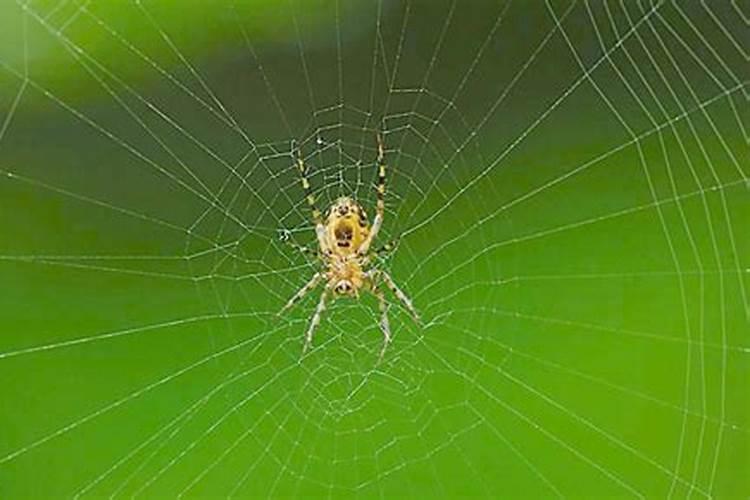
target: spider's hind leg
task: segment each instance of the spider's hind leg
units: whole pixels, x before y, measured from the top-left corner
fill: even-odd
[[[322,272],[318,272],[311,278],[307,284],[306,284],[295,293],[284,306],[277,314],[277,316],[280,316],[316,287],[317,287],[320,282],[324,276]]]
[[[405,307],[410,313],[417,324],[421,324],[421,320],[419,315],[412,303],[411,299],[398,287],[388,273],[384,271],[379,271],[378,274],[386,285]]]
[[[314,332],[320,322],[322,314],[325,310],[327,297],[329,289],[327,286],[322,293],[316,310],[312,318],[305,337],[305,341],[303,349],[303,354],[306,353],[312,342]]]
[[[327,245],[325,235],[325,228],[322,215],[316,204],[315,197],[312,190],[308,175],[308,169],[303,159],[299,148],[294,145],[292,154],[294,155],[298,171],[300,175],[302,185],[305,195],[305,199],[308,205],[311,210],[317,238],[321,251],[325,252]]]
[[[382,359],[384,353],[392,338],[389,321],[387,313],[388,306],[383,292],[375,286],[372,287],[373,294],[377,297],[379,303],[379,307],[381,315],[380,326],[384,336],[383,346],[378,359]]]

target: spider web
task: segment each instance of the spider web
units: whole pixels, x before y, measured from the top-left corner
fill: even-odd
[[[78,0],[15,1],[0,6],[0,241],[2,283],[0,495],[15,498],[30,496],[320,495],[747,496],[750,425],[745,393],[748,376],[748,205],[747,14],[738,3],[592,2],[490,2],[469,6],[454,2],[216,2],[179,5],[157,0],[114,5]],[[302,357],[302,339],[320,290],[279,319],[275,313],[320,267],[283,240],[312,246],[313,229],[291,153],[300,146],[320,209],[347,194],[375,212],[376,132],[384,136],[388,173],[385,222],[378,242],[398,239],[397,250],[377,261],[410,296],[426,322],[417,328],[392,296],[389,312],[394,340],[378,364],[382,337],[375,299],[337,300],[326,310],[309,353]]]

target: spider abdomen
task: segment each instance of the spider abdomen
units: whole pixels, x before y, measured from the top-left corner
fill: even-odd
[[[364,211],[359,204],[349,197],[344,197],[339,199],[330,207],[326,224],[326,229],[332,253],[342,256],[356,254],[369,235],[369,228]]]

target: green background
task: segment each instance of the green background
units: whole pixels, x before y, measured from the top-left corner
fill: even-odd
[[[748,78],[741,7],[727,3],[666,5],[645,3],[491,2],[172,1],[112,2],[0,0],[0,497],[139,496],[399,496],[748,497],[750,446],[748,310]],[[278,239],[287,230],[298,244],[313,244],[310,220],[290,157],[293,140],[302,145],[321,207],[346,194],[374,208],[375,140],[378,128],[384,132],[389,170],[387,210],[382,239],[401,237],[397,252],[379,262],[413,299],[426,324],[417,328],[395,300],[389,311],[395,339],[378,364],[381,343],[376,300],[336,301],[326,312],[310,353],[302,357],[302,338],[318,293],[279,320],[275,312],[315,271],[318,265]]]

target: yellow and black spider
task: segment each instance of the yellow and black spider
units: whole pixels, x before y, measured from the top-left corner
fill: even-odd
[[[326,283],[305,336],[303,354],[309,348],[316,328],[319,324],[329,296],[359,298],[361,291],[369,291],[378,298],[381,316],[380,327],[384,336],[384,343],[380,353],[381,358],[392,337],[387,312],[387,304],[385,296],[379,285],[384,283],[409,311],[418,324],[419,316],[411,301],[384,270],[371,268],[375,254],[369,250],[383,223],[386,170],[382,137],[377,133],[377,151],[378,177],[376,215],[371,227],[368,222],[366,214],[362,206],[350,197],[341,197],[330,207],[325,221],[316,206],[307,173],[307,169],[300,152],[296,150],[296,161],[307,202],[312,211],[320,258],[324,268],[315,274],[286,304],[279,313],[279,316],[322,282]]]

